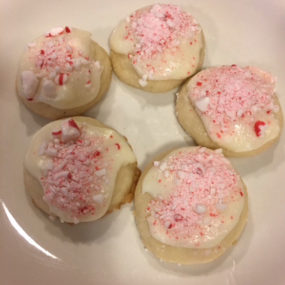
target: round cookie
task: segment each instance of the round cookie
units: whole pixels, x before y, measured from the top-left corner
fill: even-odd
[[[115,209],[124,203],[132,200],[133,191],[140,173],[137,167],[136,157],[126,139],[117,132],[94,119],[86,117],[73,117],[52,122],[40,129],[34,136],[25,157],[24,168],[24,177],[25,187],[36,206],[51,216],[58,217],[62,222],[75,223],[92,221],[96,220]]]
[[[142,8],[136,11],[119,23],[119,24],[114,30],[110,38],[111,58],[114,71],[120,80],[132,86],[146,91],[155,93],[168,91],[178,86],[187,78],[193,75],[201,68],[204,57],[204,39],[201,27],[196,21],[191,14],[184,11],[178,6],[167,4],[157,4]]]
[[[56,119],[80,114],[91,108],[94,104],[98,103],[107,91],[111,81],[112,72],[111,63],[108,55],[104,49],[91,39],[91,33],[74,28],[64,27],[53,28],[49,33],[41,36],[29,44],[20,61],[18,69],[16,82],[17,94],[28,108],[37,114],[50,119]]]
[[[201,71],[184,84],[177,95],[176,108],[176,114],[179,122],[184,129],[199,145],[214,149],[218,148],[222,148],[225,155],[237,157],[255,155],[265,150],[278,140],[283,126],[283,117],[281,107],[275,91],[275,80],[270,74],[255,67],[239,67],[236,65],[209,68]]]
[[[228,249],[237,242],[247,222],[248,208],[248,199],[246,187],[240,177],[228,161],[222,154],[221,150],[212,150],[201,147],[186,147],[171,151],[157,158],[143,171],[135,191],[135,214],[136,224],[142,240],[146,248],[162,261],[180,264],[197,264],[211,262],[220,256]]]

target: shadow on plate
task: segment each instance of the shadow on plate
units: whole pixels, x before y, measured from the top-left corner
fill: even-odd
[[[28,136],[32,135],[35,133],[42,127],[51,121],[51,120],[44,118],[34,113],[30,110],[24,104],[18,96],[17,95],[17,99],[19,106],[19,111],[21,120],[26,126],[26,132]]]

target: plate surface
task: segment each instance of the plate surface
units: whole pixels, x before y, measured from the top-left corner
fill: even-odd
[[[144,250],[135,227],[132,206],[128,205],[96,222],[74,226],[53,222],[32,205],[24,190],[22,168],[24,154],[32,135],[49,121],[32,114],[15,97],[15,77],[19,56],[29,41],[56,26],[69,25],[90,31],[97,42],[108,50],[108,37],[117,23],[135,9],[152,3],[151,1],[109,0],[102,1],[92,0],[79,1],[71,0],[27,0],[0,0],[0,27],[1,31],[0,50],[0,151],[1,155],[0,166],[0,283],[4,285],[34,284],[101,284],[155,284],[220,285],[285,284],[285,229],[284,225],[285,207],[284,175],[285,171],[285,153],[284,134],[277,145],[257,157],[231,160],[248,186],[250,209],[248,225],[239,243],[222,258],[211,264],[200,266],[179,266],[160,263],[148,252]],[[278,77],[277,91],[284,110],[285,103],[285,62],[284,58],[285,40],[285,1],[243,0],[239,1],[183,0],[174,2],[192,13],[203,27],[207,45],[205,67],[224,64],[255,65],[269,71]],[[193,143],[178,124],[174,112],[175,90],[166,94],[153,95],[128,87],[113,76],[112,85],[105,99],[86,114],[96,118],[115,128],[130,140],[142,169],[155,155],[168,149]]]

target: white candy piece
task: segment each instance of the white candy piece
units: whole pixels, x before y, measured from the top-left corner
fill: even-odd
[[[62,135],[62,141],[65,142],[66,142],[77,139],[80,135],[80,130],[75,127],[74,128],[71,124],[70,126],[69,120],[67,120],[63,122],[61,127]]]
[[[158,161],[154,161],[153,164],[156,168],[157,167],[160,165],[160,162]]]
[[[63,170],[59,172],[54,175],[54,177],[56,180],[63,177],[67,177],[69,173],[69,171],[68,171]]]
[[[101,194],[96,194],[98,195],[94,195],[93,198],[94,201],[99,204],[102,204],[104,200],[104,196]]]
[[[41,92],[40,97],[55,98],[57,94],[56,93],[56,86],[53,81],[52,81],[48,79],[43,79],[42,84]]]
[[[39,83],[39,81],[34,72],[29,70],[26,70],[22,72],[21,76],[23,91],[23,96],[29,99],[34,97]]]
[[[52,28],[50,32],[51,35],[54,36],[55,36],[63,32],[64,30],[64,28],[60,27],[54,27],[56,28]]]
[[[209,97],[205,97],[195,102],[196,107],[202,112],[203,112],[207,111],[210,100]]]
[[[147,80],[142,79],[138,79],[140,80],[138,81],[141,86],[144,87],[147,85]]]
[[[198,214],[202,214],[206,212],[206,206],[202,204],[196,204],[195,208],[194,206],[194,211]]]

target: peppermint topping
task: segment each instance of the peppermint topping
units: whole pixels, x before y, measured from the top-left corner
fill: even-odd
[[[229,164],[222,154],[200,148],[198,151],[181,151],[171,155],[163,162],[166,166],[161,169],[161,163],[155,162],[154,167],[158,168],[160,184],[171,190],[166,196],[158,196],[150,202],[147,209],[148,216],[148,221],[154,229],[153,232],[162,230],[165,235],[171,240],[175,241],[180,240],[185,240],[193,242],[198,247],[197,239],[214,239],[217,234],[217,230],[222,224],[231,223],[236,217],[228,217],[223,214],[229,204],[239,201],[243,198],[243,192],[239,176]],[[168,173],[167,178],[164,174]],[[170,173],[172,177],[168,177]]]
[[[39,81],[37,78],[37,77],[33,71],[32,71],[27,70],[22,72],[21,77],[23,89],[23,94],[28,100],[33,98],[38,87]]]
[[[73,119],[70,119],[70,120],[63,122],[61,129],[62,141],[65,142],[69,142],[69,141],[78,139],[80,135],[80,130],[79,128]]]
[[[55,27],[57,28],[52,28],[50,32],[51,33],[47,33],[49,34],[47,35],[56,36],[60,34],[63,33],[64,29],[65,28],[59,27]]]
[[[145,75],[140,79],[138,80],[140,81],[138,81],[141,86],[144,87],[148,84],[147,79],[147,75]]]
[[[237,123],[244,123],[249,125],[259,138],[261,135],[260,127],[264,126],[265,122],[261,123],[256,122],[256,119],[260,113],[270,114],[278,110],[278,106],[274,105],[273,97],[275,89],[275,81],[271,75],[256,68],[252,67],[246,67],[242,68],[235,65],[230,66],[224,66],[216,68],[210,68],[199,73],[196,77],[197,82],[191,89],[190,98],[194,103],[197,108],[209,121],[215,127],[216,135],[220,139],[224,133],[235,135],[234,125]]]
[[[190,42],[201,29],[191,14],[184,12],[180,7],[173,5],[157,4],[152,7],[136,11],[128,18],[126,28],[127,35],[125,39],[133,42],[134,46],[134,52],[128,55],[133,64],[144,63],[146,59],[153,59],[159,55],[163,54],[167,50],[171,52],[176,52],[179,48],[180,42],[182,39],[186,39]],[[150,75],[156,71],[153,65],[147,62],[145,65]],[[143,78],[139,80],[139,85],[146,86],[146,79]]]
[[[108,174],[111,169],[110,161],[104,159],[103,146],[104,140],[104,136],[89,136],[82,125],[80,128],[72,118],[63,122],[60,130],[54,130],[52,133],[53,138],[50,142],[42,144],[40,151],[41,155],[46,156],[46,162],[42,167],[43,171],[40,180],[44,190],[44,194],[43,199],[50,205],[69,214],[75,219],[79,218],[86,215],[94,215],[96,212],[96,207],[100,204],[104,203],[104,184],[108,183]]]
[[[202,112],[203,112],[207,111],[210,100],[209,97],[205,97],[195,102],[196,107]]]
[[[257,137],[258,137],[262,136],[266,127],[266,123],[262,121],[257,121],[254,126],[254,129]]]
[[[56,86],[63,86],[67,82],[70,75],[73,71],[83,66],[90,64],[91,62],[88,57],[84,56],[81,51],[77,48],[72,43],[71,39],[72,31],[69,27],[61,28],[63,27],[58,27],[51,30],[41,42],[40,45],[29,45],[30,59],[33,62],[35,62],[35,72],[36,76],[49,78]],[[92,79],[90,77],[88,80]]]
[[[201,204],[198,204],[194,207],[194,211],[198,214],[204,214],[206,211],[206,206]]]

